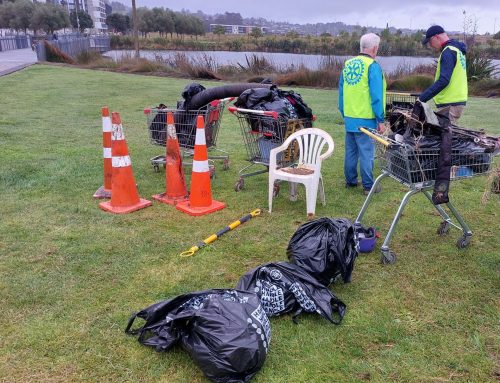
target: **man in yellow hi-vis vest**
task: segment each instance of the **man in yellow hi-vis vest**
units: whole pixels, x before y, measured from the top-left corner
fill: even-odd
[[[368,194],[373,185],[374,146],[373,139],[358,130],[361,126],[369,129],[376,129],[380,132],[384,132],[385,98],[386,82],[381,67],[375,60],[380,42],[380,37],[373,33],[369,33],[362,36],[360,40],[360,55],[346,61],[339,82],[339,109],[344,119],[346,132],[345,143],[344,173],[347,187],[356,187],[358,183],[358,159],[360,166],[360,172],[362,184],[365,194]]]
[[[441,52],[438,60],[434,83],[419,96],[419,101],[426,102],[433,98],[439,112],[449,116],[451,123],[455,124],[462,114],[466,104],[468,96],[468,90],[466,68],[466,48],[465,44],[449,38],[442,27],[438,25],[434,25],[428,29],[422,42],[423,46],[428,44],[434,49]]]

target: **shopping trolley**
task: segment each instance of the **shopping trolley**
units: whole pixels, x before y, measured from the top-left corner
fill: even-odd
[[[371,131],[362,128],[359,130],[375,139],[378,160],[382,173],[375,181],[354,223],[360,225],[364,215],[369,206],[374,193],[382,179],[389,177],[408,187],[409,191],[404,195],[381,248],[382,255],[381,262],[385,264],[390,264],[396,262],[396,253],[390,250],[389,244],[397,224],[408,201],[414,194],[422,192],[435,208],[443,219],[436,233],[442,235],[446,234],[451,226],[461,229],[463,233],[456,243],[458,248],[465,248],[470,242],[472,233],[464,220],[451,202],[446,203],[447,207],[458,222],[458,225],[454,223],[441,205],[434,205],[430,191],[434,187],[440,153],[440,149],[419,149],[407,144],[401,143]],[[451,181],[463,179],[488,173],[491,169],[493,154],[482,151],[460,150],[453,149],[451,155],[452,164],[450,177]]]
[[[284,117],[273,111],[264,111],[229,107],[228,110],[238,118],[247,154],[247,160],[250,164],[239,171],[239,178],[236,183],[234,188],[237,192],[243,189],[245,183],[244,178],[268,172],[270,159],[270,150],[281,145],[288,136],[298,130],[312,127],[315,116],[309,119],[289,119]],[[289,166],[298,160],[298,148],[294,142],[285,152],[280,155],[278,162],[280,166]],[[263,165],[264,169],[246,172],[255,165]],[[274,194],[277,194],[279,189],[277,187]]]
[[[209,160],[223,160],[223,170],[229,169],[229,156],[227,152],[216,147],[218,135],[225,105],[234,99],[234,97],[224,99],[215,100],[197,110],[170,109],[162,105],[155,108],[147,108],[143,110],[147,118],[147,125],[149,133],[150,141],[153,145],[165,147],[166,143],[167,132],[166,128],[167,122],[167,113],[173,112],[178,142],[181,149],[182,157],[192,157],[194,150],[196,131],[196,120],[199,115],[204,116],[206,144],[209,154]],[[165,166],[165,155],[159,155],[151,158],[151,164],[157,173],[160,165]]]
[[[419,94],[414,93],[394,92],[386,92],[386,112],[388,113],[394,109],[394,108],[411,110],[418,98]]]

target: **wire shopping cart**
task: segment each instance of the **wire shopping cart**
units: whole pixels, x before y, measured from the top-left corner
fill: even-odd
[[[445,203],[459,225],[454,223],[441,205],[434,205],[430,191],[434,185],[437,172],[437,166],[440,154],[440,149],[418,149],[412,146],[394,141],[377,133],[361,128],[363,132],[375,139],[377,156],[382,173],[375,181],[354,223],[360,224],[376,189],[383,178],[390,177],[409,188],[402,200],[381,248],[382,255],[381,262],[385,264],[390,264],[396,262],[396,253],[390,250],[389,245],[392,236],[404,209],[409,200],[414,194],[422,192],[439,213],[443,220],[437,230],[437,234],[442,235],[446,234],[451,226],[461,229],[463,234],[456,242],[457,248],[465,248],[470,242],[472,233],[464,220],[451,202]],[[469,150],[459,150],[453,149],[451,156],[452,165],[450,177],[451,181],[463,179],[488,173],[492,167],[493,153],[477,152]]]
[[[216,148],[218,135],[225,105],[234,99],[233,97],[223,99],[215,100],[197,110],[171,109],[165,107],[147,108],[143,110],[147,118],[147,125],[149,133],[150,141],[153,145],[165,147],[167,134],[167,113],[173,113],[177,136],[183,157],[190,157],[194,154],[194,149],[196,133],[196,120],[198,115],[204,116],[206,143],[209,154],[209,160],[223,160],[223,170],[229,169],[229,155],[226,151]],[[154,156],[150,161],[156,173],[159,171],[159,165],[165,166],[165,155]]]
[[[239,171],[239,178],[234,188],[237,192],[243,189],[245,183],[244,178],[268,172],[270,159],[269,157],[271,149],[275,148],[281,145],[287,137],[298,130],[312,127],[315,116],[310,119],[288,119],[280,115],[274,111],[264,111],[229,107],[228,110],[238,118],[247,154],[247,159],[251,164],[245,167]],[[281,166],[289,166],[298,160],[298,148],[294,142],[281,156],[278,160]],[[246,172],[255,165],[261,165],[266,168],[248,172]],[[275,189],[275,194],[277,194],[279,189]]]
[[[394,92],[386,92],[386,113],[390,112],[393,108],[406,109],[411,110],[418,98],[419,94],[412,93]]]

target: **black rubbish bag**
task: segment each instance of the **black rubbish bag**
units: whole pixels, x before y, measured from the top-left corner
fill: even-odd
[[[296,324],[296,319],[302,312],[317,313],[333,323],[338,324],[342,321],[345,313],[346,305],[331,293],[329,289],[320,283],[299,266],[286,262],[264,264],[250,271],[241,278],[236,289],[254,292],[259,296],[263,309],[269,317],[277,316],[294,311],[292,318]]]
[[[355,229],[352,222],[343,218],[332,218],[324,217],[305,223],[299,227],[290,240],[287,250],[287,256],[291,262],[301,267],[324,285],[327,286],[340,275],[345,283],[350,282],[355,260],[358,254],[356,248]]]
[[[154,347],[158,351],[167,351],[179,342],[203,372],[211,381],[219,383],[234,383],[247,382],[261,369],[267,354],[271,335],[269,321],[256,294],[244,291],[217,289],[188,293],[175,298],[154,304],[133,315],[130,319],[125,333],[137,335],[139,342],[145,345]],[[141,328],[131,329],[136,318],[144,318],[145,322]]]

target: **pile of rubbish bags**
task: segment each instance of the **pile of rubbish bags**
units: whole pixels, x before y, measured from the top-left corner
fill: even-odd
[[[271,339],[271,326],[268,318],[291,313],[294,323],[301,313],[316,313],[332,323],[340,324],[346,312],[346,305],[332,293],[328,287],[334,281],[339,279],[349,283],[358,253],[357,246],[356,227],[348,219],[321,218],[301,225],[290,240],[287,250],[289,261],[266,263],[251,270],[241,277],[235,289],[215,289],[188,293],[152,305],[131,316],[125,332],[136,336],[141,344],[155,348],[158,352],[167,351],[179,343],[208,378],[215,383],[228,383],[247,382],[260,370],[267,356]],[[136,319],[144,320],[142,326],[133,328]]]

